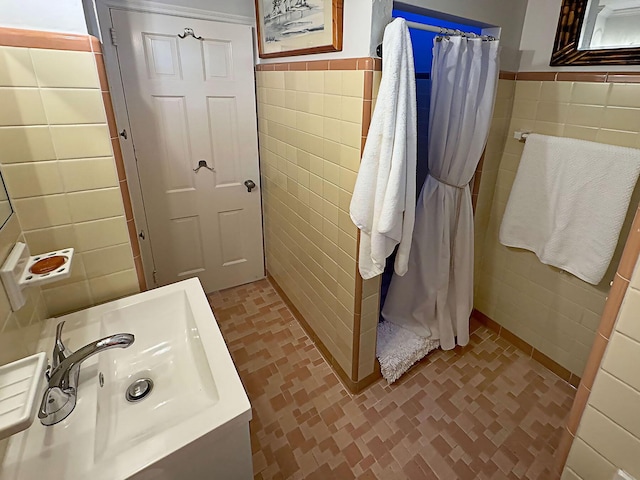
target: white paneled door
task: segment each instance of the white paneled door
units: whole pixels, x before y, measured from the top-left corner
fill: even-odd
[[[263,245],[253,60],[252,27],[162,15],[110,10],[117,43],[117,52],[142,191],[156,273],[156,283],[163,285],[194,276],[199,277],[206,291],[213,291],[253,281],[264,276]]]

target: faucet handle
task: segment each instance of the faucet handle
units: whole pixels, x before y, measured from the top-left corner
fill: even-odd
[[[44,426],[50,426],[63,420],[69,415],[76,405],[76,393],[75,389],[64,390],[58,387],[49,387],[44,393],[42,401],[38,412],[38,416]]]
[[[73,353],[71,350],[67,349],[62,340],[62,332],[65,321],[62,321],[57,325],[56,330],[56,334],[55,343],[53,351],[52,369],[54,369],[63,361],[70,355]]]
[[[56,328],[56,339],[55,337],[56,346],[60,346],[59,347],[62,352],[65,348],[62,342],[61,338],[62,332],[65,322],[66,321],[59,322]]]

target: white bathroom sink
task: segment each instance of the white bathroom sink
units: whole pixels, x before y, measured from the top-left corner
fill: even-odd
[[[129,348],[107,350],[82,363],[76,409],[59,424],[46,427],[36,421],[29,429],[11,438],[0,475],[0,480],[39,480],[45,471],[49,479],[172,479],[178,471],[185,478],[213,478],[215,455],[221,453],[222,478],[251,478],[251,458],[247,424],[251,417],[250,405],[199,281],[192,279],[48,321],[38,348],[50,355],[57,323],[64,320],[63,341],[72,351],[94,340],[116,333],[132,333],[136,340]],[[133,402],[126,398],[127,389],[133,382],[147,386],[143,379],[154,383],[149,393]],[[241,451],[246,458],[237,460],[244,468],[234,466],[233,455]],[[137,396],[146,389],[131,390]],[[200,472],[197,466],[198,461],[205,462]],[[188,465],[180,465],[182,454]],[[234,431],[241,431],[234,441]]]
[[[184,291],[177,291],[159,298],[128,306],[105,314],[101,321],[100,338],[116,332],[134,333],[135,341],[129,348],[107,350],[98,356],[98,372],[103,374],[104,382],[103,387],[98,389],[97,402],[96,460],[110,456],[134,447],[141,441],[189,419],[193,414],[211,407],[216,404],[219,398],[188,299]],[[125,394],[129,385],[140,379],[150,379],[154,384],[146,396],[134,403],[126,399]],[[149,308],[149,302],[153,302],[153,308]]]

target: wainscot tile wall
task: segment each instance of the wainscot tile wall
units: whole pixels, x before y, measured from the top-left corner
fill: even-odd
[[[0,59],[0,102],[4,106],[0,115],[0,163],[9,194],[32,254],[71,246],[77,249],[71,277],[43,288],[45,302],[52,316],[83,308],[137,292],[145,288],[132,214],[99,42],[93,37],[0,28],[0,46]]]
[[[497,232],[524,145],[512,138],[514,131],[531,131],[552,135],[579,138],[618,145],[640,148],[640,75],[635,73],[579,72],[526,72],[515,74],[501,74],[501,78],[516,80],[512,113],[504,138],[505,146],[496,179],[487,175],[486,156],[480,186],[474,185],[474,192],[479,190],[478,211],[485,193],[494,190],[488,227],[483,240],[476,231],[476,252],[482,249],[482,257],[476,267],[475,317],[521,349],[531,353],[532,357],[578,388],[561,442],[556,452],[556,474],[564,479],[608,478],[614,465],[636,471],[635,456],[624,454],[626,446],[637,442],[637,431],[630,443],[616,435],[621,432],[635,432],[633,419],[626,409],[622,415],[609,412],[616,427],[599,424],[608,439],[621,448],[613,455],[612,449],[585,442],[585,434],[574,443],[582,419],[591,429],[594,415],[590,410],[583,418],[587,402],[606,417],[606,408],[600,401],[609,402],[602,394],[591,402],[590,397],[605,351],[614,357],[622,357],[631,365],[634,360],[634,349],[620,349],[621,342],[613,342],[613,328],[640,252],[640,229],[639,188],[634,192],[616,252],[603,282],[595,288],[555,269],[540,264],[533,255],[521,250],[504,248],[498,244]],[[575,350],[584,352],[577,362],[566,362],[566,349],[572,342]],[[540,334],[528,335],[528,329],[542,325],[548,327]],[[507,305],[509,315],[500,315],[500,304]],[[564,467],[573,444],[569,468]],[[606,375],[615,376],[607,367],[603,366]],[[476,216],[476,226],[482,228],[481,219]],[[577,467],[583,461],[591,470]],[[553,346],[544,355],[545,344]],[[623,383],[632,381],[618,378]],[[598,454],[585,460],[592,453]]]
[[[0,288],[0,366],[35,353],[43,320],[49,316],[40,288],[32,287],[26,291],[26,304],[17,312],[12,311],[9,300],[5,292],[4,288]],[[16,242],[25,240],[17,217],[14,212],[9,219],[0,230],[0,263],[4,262]],[[7,442],[7,439],[0,440],[0,464],[2,463]],[[0,76],[3,71],[0,67]]]
[[[551,365],[560,374],[576,385],[582,375],[598,328],[605,303],[640,197],[640,189],[636,188],[615,255],[601,285],[593,286],[555,268],[542,264],[532,252],[502,246],[498,240],[499,228],[524,145],[513,137],[514,131],[530,131],[543,134],[584,139],[623,146],[640,147],[640,85],[627,82],[633,77],[612,75],[610,79],[620,83],[607,82],[608,74],[594,74],[542,72],[517,74],[512,112],[505,134],[505,146],[495,179],[488,179],[485,187],[486,166],[484,167],[478,202],[476,245],[477,250],[475,308],[534,348],[542,361]],[[482,228],[482,207],[485,200],[491,204],[490,214],[486,229]],[[498,112],[502,107],[499,97],[496,106]],[[494,189],[493,199],[487,192]]]
[[[478,280],[481,276],[480,270],[484,253],[483,247],[489,221],[499,166],[504,152],[505,142],[509,126],[515,88],[515,80],[510,78],[509,73],[501,72],[497,90],[493,116],[485,150],[482,158],[476,170],[473,182],[472,199],[474,206],[474,229],[475,235],[474,278]],[[475,281],[475,291],[477,292],[480,283]]]
[[[612,478],[619,467],[637,478],[640,478],[640,418],[637,412],[640,401],[640,372],[637,367],[640,361],[640,271],[637,265],[630,286],[627,290],[615,328],[610,336],[604,359],[591,386],[581,385],[576,402],[587,404],[585,408],[562,475],[563,480],[582,480]]]
[[[379,376],[375,360],[375,344],[379,302],[379,279],[363,282],[357,271],[358,231],[349,218],[349,206],[380,77],[374,69],[380,65],[371,58],[321,62],[303,62],[258,66],[257,78],[259,130],[263,193],[267,271],[300,319],[347,386],[355,392]]]

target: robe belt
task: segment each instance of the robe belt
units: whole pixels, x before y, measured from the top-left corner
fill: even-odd
[[[466,184],[462,186],[461,186],[450,183],[442,179],[437,177],[430,172],[429,175],[440,183],[450,186],[454,188],[461,189],[463,189],[468,185]]]
[[[461,210],[462,202],[462,198],[458,197],[456,200],[456,206],[454,226],[454,231],[451,239],[450,248],[450,271],[454,271],[455,261],[455,247],[456,241],[457,231]],[[429,175],[440,183],[444,184],[451,187],[461,190],[465,188],[468,184],[461,186],[450,183],[439,178],[434,175],[430,172]]]

